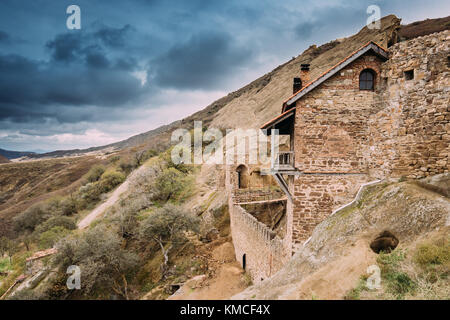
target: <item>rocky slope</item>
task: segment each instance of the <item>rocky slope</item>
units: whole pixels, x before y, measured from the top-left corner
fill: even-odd
[[[420,181],[391,182],[387,181],[367,188],[359,202],[332,215],[315,228],[311,238],[301,250],[295,254],[290,262],[274,276],[257,286],[253,286],[232,298],[237,299],[343,299],[349,291],[354,288],[361,276],[365,274],[368,266],[376,264],[379,256],[371,250],[370,244],[382,231],[389,231],[400,241],[394,252],[404,250],[413,252],[419,244],[434,237],[440,237],[446,239],[444,250],[449,251],[448,235],[450,228],[450,199],[442,194],[441,190],[450,190],[450,175],[446,174]],[[449,266],[447,261],[443,275],[447,274]],[[445,282],[444,289],[448,291],[448,278]],[[413,280],[416,273],[411,270],[410,275]],[[409,269],[414,269],[412,262]]]

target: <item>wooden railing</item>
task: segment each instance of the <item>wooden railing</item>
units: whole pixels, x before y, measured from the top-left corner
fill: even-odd
[[[294,152],[292,151],[282,151],[278,153],[274,167],[275,170],[294,170]]]

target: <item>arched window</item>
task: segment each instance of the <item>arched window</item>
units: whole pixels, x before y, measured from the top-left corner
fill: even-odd
[[[365,69],[360,73],[359,82],[359,86],[360,90],[374,90],[375,73],[373,70],[369,69]]]

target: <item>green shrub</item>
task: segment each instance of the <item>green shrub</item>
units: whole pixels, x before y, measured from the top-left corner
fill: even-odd
[[[49,219],[43,223],[38,226],[37,225],[36,232],[41,233],[45,232],[55,227],[62,227],[68,230],[73,230],[77,228],[77,226],[73,219],[63,216],[57,216]]]
[[[70,196],[61,201],[61,213],[66,216],[69,216],[74,214],[77,213],[77,203],[76,199],[72,196]]]
[[[114,155],[116,156],[111,156],[113,157],[109,158],[109,163],[112,163],[113,164],[117,162],[121,159],[119,155]]]
[[[414,261],[424,268],[431,266],[440,265],[444,265],[450,261],[450,246],[447,241],[443,240],[442,243],[435,244],[427,243],[421,244],[417,249],[414,255]]]
[[[89,183],[81,187],[80,188],[79,190],[81,201],[78,202],[80,209],[84,209],[89,206],[89,204],[96,202],[100,199],[100,195],[102,194],[102,190],[100,187],[98,182],[96,183]]]
[[[110,191],[120,184],[125,181],[125,176],[123,173],[115,171],[107,171],[102,175],[100,180],[99,182],[102,193],[108,192]]]
[[[192,231],[198,234],[200,222],[198,218],[191,215],[180,207],[171,204],[167,204],[162,208],[158,209],[142,222],[139,233],[141,242],[145,244],[150,243],[157,243],[160,247],[164,257],[164,261],[161,265],[161,272],[163,279],[168,271],[169,257],[169,251],[187,241],[186,234],[187,231]]]
[[[72,265],[76,265],[80,267],[82,274],[82,284],[81,293],[87,296],[91,296],[97,293],[109,293],[114,292],[128,299],[127,282],[126,278],[134,274],[140,262],[138,256],[122,247],[122,239],[118,237],[117,233],[103,226],[98,226],[89,230],[78,236],[70,236],[61,241],[58,245],[58,252],[53,262],[59,267],[60,272],[65,272],[68,266]]]
[[[167,201],[170,200],[179,200],[181,195],[190,189],[192,183],[191,179],[182,172],[174,168],[167,168],[160,174],[156,180],[154,187],[154,199],[157,200]]]
[[[144,163],[144,162],[158,154],[158,152],[152,149],[149,150],[139,151],[134,154],[134,167],[138,167]]]
[[[401,250],[396,250],[389,254],[381,252],[377,259],[377,261],[380,267],[382,279],[385,281],[388,292],[394,295],[399,299],[403,298],[406,293],[412,293],[416,289],[417,285],[410,277],[407,273],[403,272],[400,265],[402,261],[404,261],[406,257],[406,253]]]
[[[45,249],[53,247],[58,241],[67,236],[70,232],[70,231],[60,226],[56,226],[40,234],[39,239],[39,245],[41,249]]]
[[[409,275],[404,272],[393,272],[385,275],[385,279],[387,280],[387,286],[388,290],[399,298],[402,298],[406,293],[411,292],[417,287],[416,283],[411,279]]]
[[[189,165],[183,164],[184,163],[176,164],[172,161],[172,153],[173,147],[172,147],[160,154],[160,158],[167,163],[167,167],[170,168],[174,168],[177,170],[186,174],[190,172],[190,168]]]
[[[134,168],[134,163],[132,160],[126,159],[121,159],[120,164],[119,162],[119,167],[123,173],[124,172],[126,174],[130,173],[135,167]]]
[[[10,260],[9,258],[0,258],[0,273],[3,272],[9,271],[11,269],[11,265]]]
[[[361,276],[359,280],[358,285],[354,288],[348,291],[344,297],[345,300],[359,300],[362,292],[365,291],[369,290],[366,284],[367,284],[367,276]]]
[[[14,229],[18,232],[22,232],[26,231],[33,232],[36,226],[37,226],[43,222],[48,219],[49,215],[44,209],[42,205],[36,205],[29,208],[25,211],[13,218]]]
[[[102,175],[105,171],[105,170],[104,166],[100,165],[94,165],[89,171],[86,176],[86,180],[91,183],[98,181]]]

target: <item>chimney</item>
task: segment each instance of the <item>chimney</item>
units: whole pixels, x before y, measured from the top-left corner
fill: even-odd
[[[294,94],[299,91],[302,87],[302,82],[301,78],[296,77],[296,78],[293,79],[293,94]]]
[[[300,76],[302,83],[307,84],[310,82],[310,73],[309,75],[310,68],[310,64],[301,64],[301,69]]]

